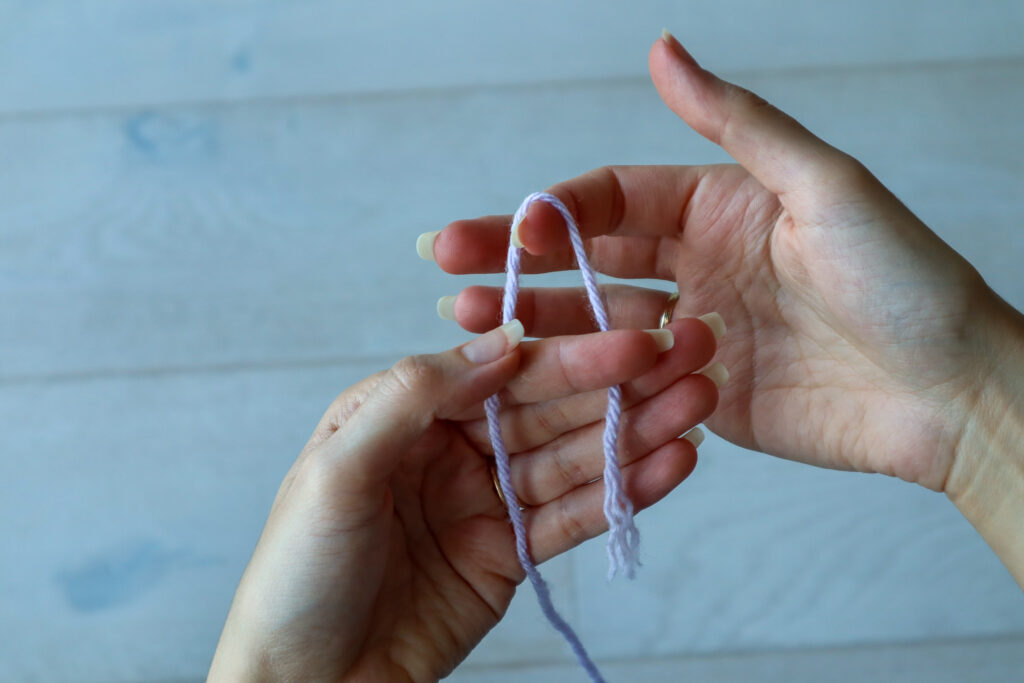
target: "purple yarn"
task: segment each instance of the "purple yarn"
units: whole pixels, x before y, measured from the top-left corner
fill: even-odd
[[[621,412],[621,388],[617,385],[609,388],[603,443],[605,459],[604,475],[605,489],[604,512],[609,524],[608,551],[610,581],[620,569],[629,578],[634,578],[638,565],[639,533],[634,524],[632,503],[625,494],[617,454],[617,442]],[[569,643],[581,665],[595,682],[604,680],[574,631],[558,613],[552,603],[549,589],[531,558],[527,543],[524,521],[511,480],[509,458],[501,432],[498,416],[500,405],[499,398],[497,393],[486,400],[485,408],[500,486],[507,503],[508,512],[514,531],[517,556],[533,586],[544,614]],[[523,201],[513,218],[512,231],[522,222],[531,204],[536,201],[544,201],[560,212],[566,224],[595,318],[601,331],[607,331],[610,326],[593,270],[588,261],[574,217],[558,198],[548,193],[533,193]],[[521,249],[510,245],[507,260],[507,277],[502,303],[502,320],[505,324],[514,318],[519,288],[519,276],[521,268]]]

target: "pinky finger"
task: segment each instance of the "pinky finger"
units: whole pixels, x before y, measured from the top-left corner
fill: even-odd
[[[559,498],[525,512],[529,547],[535,563],[544,562],[606,531],[608,527],[603,511],[604,485],[600,479],[573,490]],[[645,457],[623,468],[622,473],[627,494],[637,511],[647,508],[662,499],[692,473],[697,463],[697,445],[703,439],[703,433],[697,428],[685,436],[666,443]]]

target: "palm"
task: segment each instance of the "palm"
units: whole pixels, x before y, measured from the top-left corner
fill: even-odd
[[[401,672],[415,680],[444,677],[502,617],[523,575],[512,552],[511,531],[492,486],[484,455],[478,452],[455,423],[439,423],[425,437],[406,461],[409,465],[393,477],[391,489],[394,502],[385,569],[373,608],[374,618],[368,629],[364,654],[353,666],[354,681],[364,674]]]
[[[937,427],[939,409],[960,390],[951,380],[958,374],[956,333],[966,310],[973,271],[957,259],[948,258],[938,241],[887,193],[864,178],[864,192],[874,192],[874,211],[866,212],[856,204],[866,199],[851,192],[842,201],[781,201],[737,165],[708,168],[697,188],[680,240],[675,272],[685,310],[719,310],[735,332],[720,352],[735,378],[709,425],[736,443],[786,456],[801,454],[824,466],[892,474],[941,486],[951,446]]]

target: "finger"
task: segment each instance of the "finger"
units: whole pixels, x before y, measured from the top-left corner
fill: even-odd
[[[674,253],[665,254],[665,250],[672,250],[683,225],[689,203],[709,167],[693,166],[604,166],[553,186],[547,191],[560,199],[573,216],[584,239],[595,238],[588,243],[588,257],[592,263],[629,264],[628,274],[617,277],[653,277],[663,262],[674,263]],[[517,237],[531,255],[571,257],[564,219],[555,207],[546,202],[533,202],[517,230]],[[636,269],[642,264],[645,274],[639,276]],[[602,237],[630,238],[609,240]]]
[[[524,513],[527,524],[530,552],[535,562],[540,563],[562,553],[607,530],[607,521],[603,512],[604,486],[601,480],[577,488],[542,506],[527,509]],[[645,458],[623,468],[624,489],[638,512],[662,499],[692,473],[697,461],[697,450],[695,445],[684,437],[665,444]]]
[[[597,327],[584,288],[525,288],[520,290],[517,302],[516,317],[523,322],[527,336],[540,337],[581,334],[596,331]],[[669,297],[668,292],[625,285],[605,285],[600,288],[613,328],[649,329],[658,326]],[[453,303],[453,316],[460,326],[469,331],[478,333],[492,328],[501,317],[502,287],[470,286],[459,293]]]
[[[519,360],[517,349],[523,334],[521,323],[513,321],[454,349],[438,354],[408,357],[400,361],[381,378],[372,392],[345,424],[324,443],[321,455],[327,462],[340,492],[360,492],[387,481],[403,455],[407,453],[437,419],[447,419],[499,390],[515,373]]]
[[[654,84],[665,103],[693,129],[722,147],[768,189],[780,195],[805,189],[815,191],[834,182],[836,171],[851,165],[852,159],[815,136],[795,120],[747,90],[723,80],[701,67],[676,39],[666,33],[663,38],[656,41],[649,54],[649,67]]]
[[[607,409],[607,391],[602,388],[550,401],[503,407],[499,417],[506,448],[512,453],[519,453],[540,447],[571,431],[602,419]],[[715,334],[708,325],[697,319],[674,320],[669,326],[677,340],[673,347],[659,356],[656,364],[645,373],[621,384],[623,397],[622,408],[626,410],[657,394],[684,377],[707,365],[711,361],[716,349]],[[485,420],[477,419],[462,425],[462,432],[480,452],[492,453],[488,427]]]
[[[657,363],[659,355],[674,344],[673,330],[613,330],[606,332],[559,337],[523,343],[520,348],[520,362],[518,372],[499,393],[503,410],[519,405],[549,401],[626,382],[646,373]],[[483,417],[482,404],[475,404],[451,418],[462,421]]]
[[[601,476],[605,461],[602,442],[605,426],[603,421],[597,421],[567,433],[534,450],[516,455],[510,462],[514,489],[524,505],[539,505],[555,499],[576,488]],[[703,375],[693,374],[680,379],[661,392],[624,411],[621,419],[617,449],[620,466],[635,462],[709,417],[717,405],[718,393],[714,380]]]
[[[453,274],[504,272],[510,236],[511,215],[455,221],[437,233],[428,233],[427,243],[418,246],[422,254],[435,260],[442,269]],[[575,255],[569,244],[566,226],[561,216],[546,203],[538,202],[530,207],[526,218],[519,226],[519,234],[529,234],[527,250],[523,255],[521,263],[522,272],[527,274],[577,269]],[[616,277],[627,278],[654,277],[647,269],[652,263],[664,257],[659,254],[664,247],[660,234],[672,235],[671,227],[667,227],[658,234],[639,234],[617,240],[613,245],[587,241],[584,246],[591,265],[600,272]],[[560,196],[572,210],[577,203],[572,193],[579,195],[581,202],[608,189],[596,186],[586,175],[563,186],[555,186],[550,191]],[[594,224],[581,222],[577,215],[581,235],[600,234],[601,216]],[[638,167],[629,177],[636,176],[638,183],[650,174]],[[548,253],[541,253],[538,239],[543,240]],[[667,174],[661,174],[666,182],[672,182]],[[588,221],[595,211],[590,211],[586,215]],[[674,210],[666,208],[666,215]],[[675,210],[678,219],[678,206]]]

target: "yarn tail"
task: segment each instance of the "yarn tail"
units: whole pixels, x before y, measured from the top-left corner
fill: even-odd
[[[620,570],[629,579],[634,579],[639,565],[639,533],[634,522],[634,507],[624,491],[622,475],[617,456],[617,441],[621,416],[621,387],[616,386],[609,388],[603,443],[605,459],[604,476],[605,489],[604,512],[610,529],[607,547],[609,562],[608,580],[612,580]],[[538,200],[547,202],[559,211],[565,222],[592,310],[599,329],[604,332],[610,329],[610,322],[596,279],[595,273],[589,262],[578,227],[570,211],[558,198],[548,193],[533,193],[525,200],[516,215],[516,220],[522,220],[530,203]]]
[[[609,536],[607,542],[607,553],[609,562],[608,577],[610,582],[620,570],[628,579],[635,579],[637,569],[641,566],[639,558],[639,532],[635,525],[633,504],[625,493],[621,472],[617,456],[617,445],[619,426],[621,415],[621,388],[613,385],[608,392],[608,410],[606,416],[604,439],[605,464],[604,475],[605,490],[604,513],[609,525]]]
[[[549,587],[542,577],[530,555],[526,535],[525,522],[512,484],[508,454],[501,431],[499,419],[500,400],[497,394],[489,397],[485,402],[485,410],[491,441],[494,448],[496,469],[501,489],[506,501],[508,514],[513,528],[517,557],[532,585],[544,615],[556,630],[560,632],[572,649],[579,663],[594,683],[606,683],[596,665],[590,657],[577,634],[558,612],[552,601]]]

